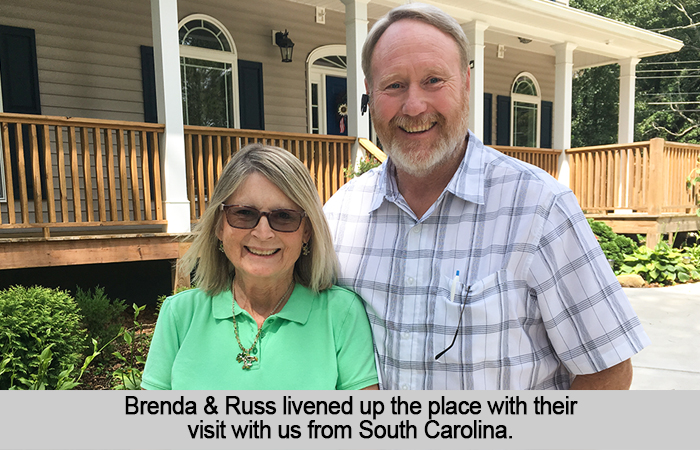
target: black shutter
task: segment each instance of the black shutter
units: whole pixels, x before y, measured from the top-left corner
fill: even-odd
[[[496,145],[510,146],[510,122],[511,100],[509,96],[499,96],[497,98],[497,120],[496,129],[497,127]]]
[[[34,30],[0,25],[0,75],[2,90],[3,111],[9,113],[32,114],[41,114],[35,35]],[[20,194],[19,183],[27,183],[27,192],[29,197],[33,196],[33,171],[29,126],[22,126],[22,137],[26,179],[20,181],[18,166],[18,152],[15,127],[11,126],[9,130],[11,163],[14,195],[17,200]],[[45,181],[43,156],[44,152],[39,151],[41,179]],[[42,128],[37,127],[37,142],[39,146],[43,139]]]
[[[483,110],[484,114],[483,121],[483,143],[486,145],[492,145],[492,93],[484,93],[484,106]]]
[[[264,109],[263,82],[262,63],[249,61],[239,60],[238,65],[239,91],[240,119],[240,129],[252,129],[265,130]]]
[[[34,30],[0,25],[0,68],[2,80],[2,92],[4,112],[31,114],[41,114],[35,36]]]
[[[142,84],[144,108],[144,122],[153,123],[158,123],[156,88],[154,58],[153,47],[142,45],[140,48],[141,54]]]
[[[553,103],[549,101],[541,101],[541,120],[540,143],[540,148],[552,148],[552,121]]]

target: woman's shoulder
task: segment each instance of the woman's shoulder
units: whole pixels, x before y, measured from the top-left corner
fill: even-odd
[[[198,288],[192,288],[180,292],[166,298],[162,305],[161,309],[169,309],[180,312],[192,312],[195,310],[210,304],[215,296],[213,297],[204,291]]]
[[[362,299],[355,293],[345,288],[335,285],[331,286],[331,287],[321,291],[316,296],[321,307],[339,313],[348,313],[349,311],[361,309],[364,310]]]
[[[198,288],[194,287],[189,289],[186,289],[168,297],[166,300],[170,302],[174,302],[181,303],[194,301],[200,298],[209,297],[204,291]]]
[[[354,301],[359,300],[359,296],[350,290],[344,288],[337,285],[332,285],[332,286],[319,292],[316,296],[322,297],[329,300],[348,301]]]

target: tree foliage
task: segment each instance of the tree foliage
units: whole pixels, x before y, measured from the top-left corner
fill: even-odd
[[[571,0],[570,5],[577,8],[682,40],[685,46],[677,53],[644,58],[637,67],[635,140],[646,140],[657,137],[678,142],[700,143],[700,102],[700,86],[700,0]],[[573,83],[574,95],[572,134],[572,144],[576,146],[593,145],[616,142],[617,134],[618,104],[619,68],[616,64],[579,71]]]
[[[588,146],[609,144],[617,142],[618,122],[617,118],[619,103],[618,89],[610,88],[619,84],[619,65],[595,67],[577,72],[574,77],[572,86],[573,92],[572,119],[572,148]]]

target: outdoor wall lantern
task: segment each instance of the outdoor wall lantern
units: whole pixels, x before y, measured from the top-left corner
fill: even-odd
[[[292,62],[292,55],[293,51],[294,43],[288,36],[288,31],[286,30],[283,32],[278,31],[275,35],[275,41],[276,45],[280,47],[282,62]]]

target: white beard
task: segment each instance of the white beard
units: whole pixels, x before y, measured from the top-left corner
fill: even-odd
[[[461,146],[468,133],[469,109],[468,92],[464,92],[462,110],[458,121],[445,127],[446,119],[442,114],[432,113],[418,118],[410,119],[404,116],[397,116],[390,121],[386,129],[377,128],[377,133],[383,145],[385,153],[391,158],[397,169],[415,177],[425,177],[441,166],[449,162],[454,154]],[[410,144],[400,143],[395,139],[391,129],[401,128],[405,129],[414,126],[427,126],[433,122],[442,127],[444,131],[437,141],[429,148],[420,148],[421,143]]]

